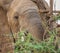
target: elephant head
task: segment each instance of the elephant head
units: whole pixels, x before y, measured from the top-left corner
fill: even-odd
[[[41,21],[40,15],[38,11],[38,7],[30,0],[24,0],[26,1],[22,0],[14,0],[11,4],[9,11],[7,13],[8,18],[9,22],[9,26],[10,25],[13,30],[14,33],[14,29],[13,29],[16,25],[15,22],[16,24],[16,20],[18,20],[19,26],[20,28],[18,29],[23,30],[25,30],[32,34],[33,36],[34,37],[41,40],[43,39],[43,35],[44,31]],[[11,26],[11,24],[12,24],[12,25]]]

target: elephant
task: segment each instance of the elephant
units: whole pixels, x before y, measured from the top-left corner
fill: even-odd
[[[19,27],[19,30],[17,31],[25,30],[32,34],[32,36],[36,38],[38,40],[43,40],[44,29],[42,25],[40,15],[38,10],[39,10],[36,4],[34,3],[30,0],[24,0],[26,1],[22,0],[16,0],[12,1],[12,2],[9,9],[7,13],[8,21],[9,24],[14,34],[15,32],[15,28],[13,28],[17,26],[17,27]],[[20,26],[18,26],[17,25],[16,23],[20,24],[19,25]]]
[[[26,32],[31,33],[33,37],[35,37],[38,41],[43,40],[44,28],[42,24],[42,22],[41,17],[39,13],[39,9],[35,3],[33,2],[31,1],[33,0],[0,0],[0,20],[1,22],[0,23],[3,23],[2,27],[0,24],[0,53],[8,53],[6,52],[10,51],[10,53],[14,53],[13,50],[14,50],[14,46],[12,44],[14,41],[12,36],[10,36],[14,34],[17,33],[22,30],[26,30]],[[5,35],[3,34],[12,34],[7,37],[6,35]],[[11,45],[11,47],[8,46]]]

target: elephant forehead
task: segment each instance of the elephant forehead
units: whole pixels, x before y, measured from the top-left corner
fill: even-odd
[[[19,12],[17,13],[21,14],[25,11],[29,9],[34,9],[38,10],[38,7],[30,0],[24,0],[26,1],[22,0],[14,0],[11,5],[10,10],[13,9],[12,13],[14,11],[15,12]]]

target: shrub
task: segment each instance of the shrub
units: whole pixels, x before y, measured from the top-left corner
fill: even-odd
[[[40,42],[36,41],[37,40],[33,37],[32,36],[29,32],[26,36],[24,32],[22,32],[18,33],[19,38],[16,40],[15,47],[15,51],[13,52],[18,53],[60,53],[60,49],[56,47],[57,45],[58,44],[54,43],[56,35],[56,33],[54,29],[51,33],[49,30],[50,37],[49,38],[44,40]]]

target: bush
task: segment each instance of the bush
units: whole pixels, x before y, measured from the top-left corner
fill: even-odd
[[[32,37],[33,36],[29,33],[25,35],[25,33],[23,32],[18,33],[19,38],[16,40],[15,47],[15,52],[13,53],[60,53],[60,49],[58,47],[57,43],[55,43],[55,41],[56,33],[54,29],[51,33],[49,30],[50,37],[49,38],[44,40],[40,42],[36,41],[36,39]]]

